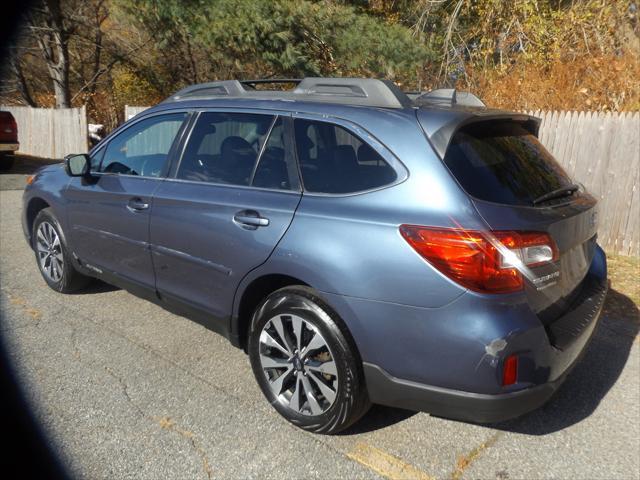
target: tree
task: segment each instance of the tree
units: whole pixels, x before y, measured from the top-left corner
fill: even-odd
[[[357,12],[354,8],[329,2],[293,1],[277,0],[266,2],[247,0],[186,1],[168,0],[118,0],[116,4],[123,15],[123,21],[129,21],[140,31],[152,38],[142,63],[155,66],[151,72],[142,67],[136,70],[150,83],[156,85],[166,94],[185,84],[212,79],[287,76],[301,77],[309,75],[371,75],[394,79],[415,78],[416,68],[427,56],[425,49],[414,41],[408,28]]]
[[[493,0],[75,0],[36,0],[4,67],[0,81],[1,100],[36,106],[65,106],[86,104],[90,115],[113,127],[122,117],[123,104],[152,104],[188,84],[227,78],[330,76],[370,76],[392,79],[405,88],[421,90],[448,85],[474,90],[496,105],[512,108],[561,108],[571,98],[573,109],[587,99],[602,108],[637,107],[640,96],[637,81],[640,49],[637,7],[625,0],[515,0],[508,2]],[[613,62],[617,64],[618,82],[606,65]]]
[[[71,98],[69,84],[70,61],[69,56],[69,40],[74,31],[75,25],[65,13],[61,7],[60,0],[40,0],[28,15],[29,27],[40,49],[51,79],[55,96],[55,104],[57,108],[67,108],[71,106]]]
[[[119,33],[108,25],[110,14],[107,0],[38,0],[25,16],[25,23],[16,40],[9,50],[10,63],[2,82],[3,95],[14,91],[25,104],[32,106],[49,106],[48,93],[52,94],[52,104],[59,108],[67,108],[78,102],[91,105],[101,80],[118,62],[124,62],[134,50],[125,48],[125,43],[113,39]]]

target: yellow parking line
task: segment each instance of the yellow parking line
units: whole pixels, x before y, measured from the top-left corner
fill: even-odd
[[[380,475],[393,480],[434,480],[434,478],[413,466],[405,462],[399,458],[365,443],[360,442],[356,444],[352,450],[347,455],[347,457],[364,465]]]
[[[487,440],[476,447],[466,455],[461,455],[458,459],[456,466],[450,477],[453,480],[459,480],[465,471],[485,450],[493,445],[501,435],[501,432],[497,432]]]

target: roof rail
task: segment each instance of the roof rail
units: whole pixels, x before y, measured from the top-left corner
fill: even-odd
[[[280,79],[264,79],[242,80],[238,81],[243,85],[248,86],[252,88],[256,85],[263,84],[298,84],[303,80],[298,78],[284,78]]]
[[[413,100],[417,105],[422,105],[427,104],[434,105],[447,106],[449,107],[459,105],[459,106],[478,107],[483,108],[487,106],[475,95],[469,92],[463,91],[458,91],[455,89],[438,89],[423,93],[414,97]]]
[[[227,80],[223,81],[219,81],[192,85],[180,90],[165,100],[166,101],[172,101],[181,100],[187,97],[229,96],[238,96],[243,94],[245,90],[241,83],[236,80]]]
[[[358,98],[365,99],[362,104],[367,105],[390,107],[399,108],[411,106],[411,101],[393,82],[386,80],[359,78],[335,78],[307,77],[300,82],[293,93],[308,95],[321,96],[328,96],[346,98]]]
[[[411,99],[389,80],[357,78],[334,78],[308,77],[303,79],[264,79],[239,81],[235,80],[220,81],[194,85],[184,88],[165,100],[165,102],[177,101],[197,97],[202,98],[219,97],[296,100],[392,108],[403,108],[412,106]],[[292,90],[273,90],[255,89],[255,84],[296,83],[296,88]]]

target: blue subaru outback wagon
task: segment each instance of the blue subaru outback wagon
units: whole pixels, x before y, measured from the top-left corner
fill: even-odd
[[[247,351],[258,384],[271,405],[289,421],[310,432],[335,433],[356,422],[373,402],[474,422],[497,422],[531,411],[548,400],[583,353],[596,326],[608,286],[605,255],[597,243],[596,200],[570,178],[536,138],[540,120],[524,114],[487,109],[474,95],[447,90],[407,95],[388,81],[348,78],[309,78],[288,81],[293,90],[267,90],[265,81],[222,81],[188,87],[123,124],[86,155],[68,155],[63,165],[48,166],[38,172],[24,193],[23,228],[45,282],[62,294],[80,289],[94,276],[204,324]]]

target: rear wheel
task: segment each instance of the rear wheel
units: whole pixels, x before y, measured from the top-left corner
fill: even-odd
[[[360,360],[355,348],[339,317],[311,289],[302,287],[288,287],[272,293],[258,308],[254,314],[249,335],[249,354],[254,374],[265,396],[276,410],[290,422],[306,430],[317,433],[332,434],[349,427],[365,413],[370,405],[365,386]]]
[[[66,246],[60,225],[50,208],[45,208],[39,212],[34,221],[32,236],[33,247],[40,272],[44,279],[51,288],[62,293],[72,293],[84,287],[90,282],[90,278],[78,272],[71,263],[71,258]]]

